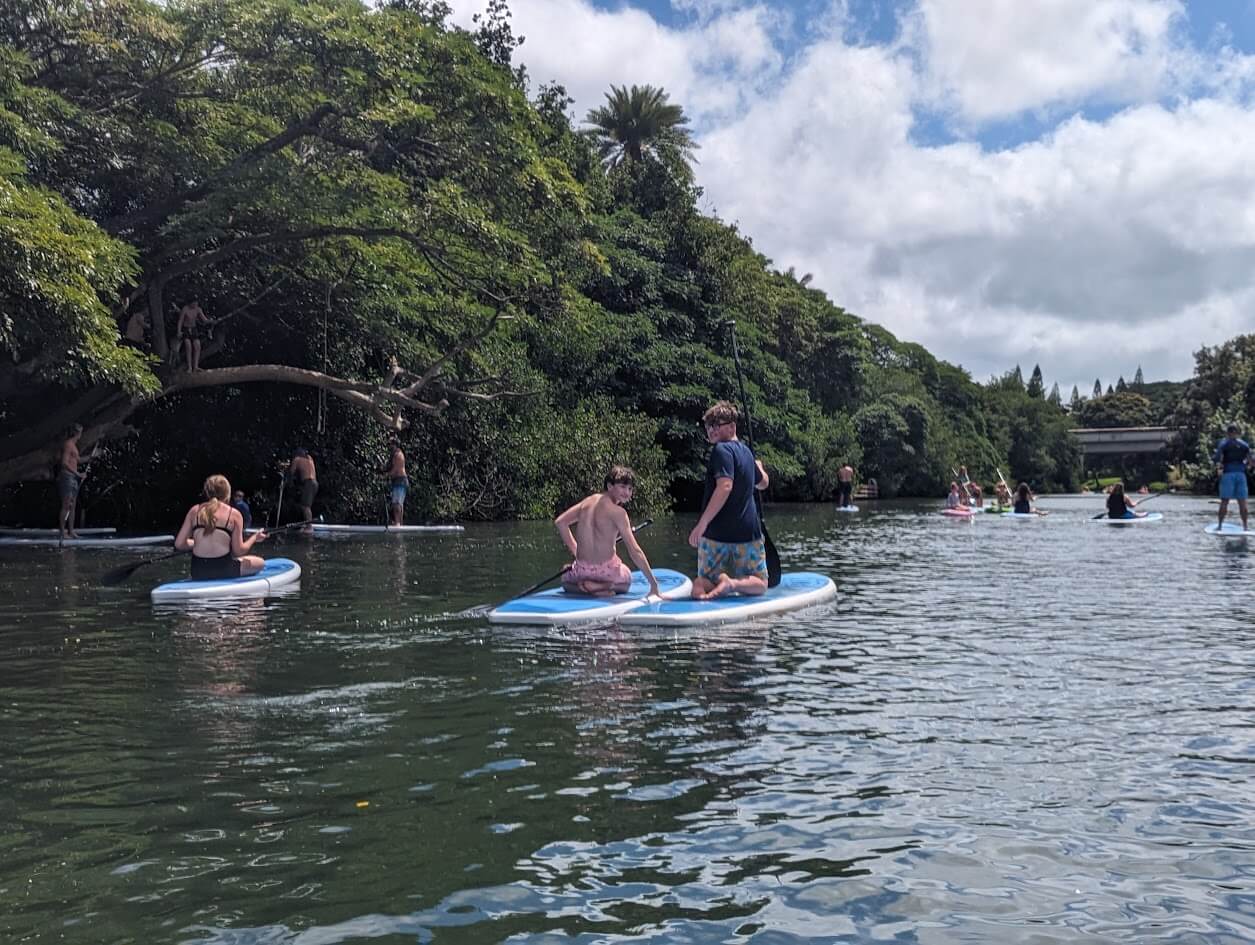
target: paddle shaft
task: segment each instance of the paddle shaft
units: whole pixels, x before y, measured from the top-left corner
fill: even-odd
[[[118,584],[130,578],[135,572],[148,565],[162,561],[185,554],[190,554],[191,549],[178,550],[151,558],[126,564],[110,570],[103,575],[101,581],[107,586]],[[288,524],[276,530],[276,533],[306,526],[310,524],[312,520]]]
[[[523,597],[533,593],[552,581],[559,578],[568,571],[571,565],[565,565],[556,572],[556,573],[533,585],[516,595],[511,600]],[[633,534],[653,524],[652,519],[647,519],[632,528]],[[615,542],[616,547],[622,539],[622,536],[617,536]]]
[[[1155,498],[1159,497],[1163,493],[1154,493],[1141,500],[1133,503],[1135,507],[1150,501]],[[1108,517],[1108,513],[1105,512],[1093,517],[1094,521]]]
[[[775,587],[781,582],[781,567],[778,552],[768,532],[763,511],[761,492],[755,482],[750,482],[756,509],[759,516],[764,543],[764,552],[767,560],[768,586]],[[735,320],[729,320],[734,365],[737,375],[740,397],[745,414],[747,444],[753,453],[754,439],[750,407],[746,392],[740,360],[735,324]]]
[[[278,500],[275,513],[275,527],[278,528],[281,521],[284,490],[287,479],[286,469],[281,475],[281,482]]]

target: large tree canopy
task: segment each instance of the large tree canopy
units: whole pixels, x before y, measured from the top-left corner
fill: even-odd
[[[939,491],[957,463],[991,477],[999,464],[1043,486],[1072,484],[1078,469],[1059,406],[1028,394],[1019,374],[982,387],[960,370],[854,316],[756,251],[737,229],[699,212],[683,112],[659,89],[611,90],[624,108],[604,123],[628,159],[606,165],[592,136],[576,129],[562,88],[542,85],[529,101],[526,76],[509,62],[516,43],[500,2],[469,33],[447,24],[443,4],[401,0],[374,7],[355,0],[197,0],[170,5],[136,0],[28,0],[0,24],[0,299],[0,484],[46,477],[59,432],[74,420],[88,426],[86,445],[109,439],[84,501],[111,502],[114,517],[167,515],[209,471],[225,470],[249,489],[271,490],[275,459],[300,442],[319,453],[325,497],[343,514],[371,514],[383,431],[398,428],[415,459],[414,513],[423,517],[545,515],[597,483],[611,460],[637,465],[643,506],[696,498],[707,448],[696,421],[712,399],[739,397],[730,346],[736,330],[759,447],[779,498],[826,498],[843,461],[880,480],[884,494]],[[174,332],[179,308],[195,299],[215,322],[196,373],[184,370]],[[146,344],[126,346],[120,328],[139,311],[150,317]]]

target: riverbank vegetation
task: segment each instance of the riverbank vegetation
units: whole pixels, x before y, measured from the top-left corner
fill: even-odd
[[[0,27],[0,349],[0,479],[10,511],[44,499],[58,435],[74,421],[85,425],[84,454],[97,453],[82,503],[120,524],[168,520],[191,500],[206,472],[223,471],[250,492],[275,493],[278,463],[302,444],[318,459],[324,509],[338,518],[378,518],[385,436],[396,429],[411,460],[411,519],[543,517],[595,485],[611,460],[637,468],[641,510],[691,506],[699,497],[706,448],[697,420],[712,399],[739,399],[731,343],[736,332],[758,444],[779,500],[827,499],[843,461],[878,481],[882,496],[942,494],[958,464],[991,481],[996,469],[1041,491],[1077,488],[1081,461],[1059,392],[1014,371],[985,383],[836,305],[782,260],[766,259],[736,227],[700,212],[692,162],[697,151],[681,107],[654,87],[617,88],[582,122],[561,86],[533,82],[511,59],[516,44],[505,5],[495,2],[470,32],[453,27],[442,3],[400,0],[369,7],[353,0],[148,3],[137,0],[27,0]],[[195,300],[211,319],[197,372],[187,372],[175,328],[181,308]]]

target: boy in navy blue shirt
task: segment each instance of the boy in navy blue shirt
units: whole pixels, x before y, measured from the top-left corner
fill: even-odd
[[[1220,478],[1220,502],[1218,522],[1222,529],[1230,499],[1236,499],[1244,531],[1248,530],[1248,489],[1245,470],[1251,461],[1251,447],[1237,435],[1241,431],[1237,424],[1230,423],[1227,428],[1227,436],[1219,442],[1213,456]]]
[[[243,490],[236,489],[233,494],[231,503],[231,507],[240,512],[243,520],[244,529],[250,528],[252,519],[250,505],[246,502]]]
[[[738,410],[732,403],[720,401],[707,410],[702,419],[707,439],[713,446],[707,467],[703,511],[689,538],[690,545],[698,550],[698,574],[693,586],[693,599],[708,599],[732,593],[754,596],[764,594],[768,585],[768,571],[761,523],[754,497],[755,489],[765,489],[769,482],[766,471],[747,446],[737,438]]]

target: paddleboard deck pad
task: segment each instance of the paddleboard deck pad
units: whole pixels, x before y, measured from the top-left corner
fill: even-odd
[[[649,588],[647,580],[641,572],[633,571],[631,584],[627,593],[608,597],[594,597],[568,593],[559,586],[514,599],[492,610],[488,615],[489,622],[499,624],[561,625],[597,621],[612,621],[617,617],[645,604]],[[692,582],[687,576],[674,570],[657,568],[653,570],[663,596],[669,599],[687,597],[692,592]]]
[[[15,537],[40,538],[47,537],[60,538],[60,529],[49,528],[0,527],[0,535]],[[112,527],[97,527],[93,528],[79,528],[75,530],[79,536],[94,536],[111,535],[116,533],[116,529]]]
[[[625,626],[659,626],[678,627],[740,622],[759,617],[795,611],[831,600],[836,597],[836,585],[827,575],[808,572],[782,574],[781,584],[759,596],[732,595],[707,601],[685,600],[654,602],[624,614],[618,621]]]
[[[112,536],[100,537],[89,537],[62,540],[58,537],[38,537],[32,538],[0,537],[0,546],[46,546],[104,548],[125,548],[150,545],[173,544],[174,536],[170,534],[158,535],[123,537]]]
[[[264,596],[277,589],[297,582],[301,575],[301,568],[295,561],[285,558],[273,558],[267,560],[262,570],[256,574],[243,577],[212,580],[193,580],[189,578],[160,585],[153,589],[150,596],[153,601],[163,601],[231,597],[243,597]]]
[[[457,533],[465,530],[463,525],[408,525],[394,526],[372,525],[332,524],[315,523],[311,525],[314,535],[357,534],[413,534],[436,533]]]
[[[1118,526],[1128,526],[1161,521],[1164,517],[1162,513],[1157,512],[1153,512],[1141,517],[1113,519],[1106,517],[1099,519],[1090,519],[1093,521],[1109,525]]]
[[[1212,523],[1205,527],[1204,531],[1209,534],[1224,538],[1242,538],[1255,537],[1255,531],[1251,530],[1243,530],[1239,524],[1226,522],[1223,526]]]

